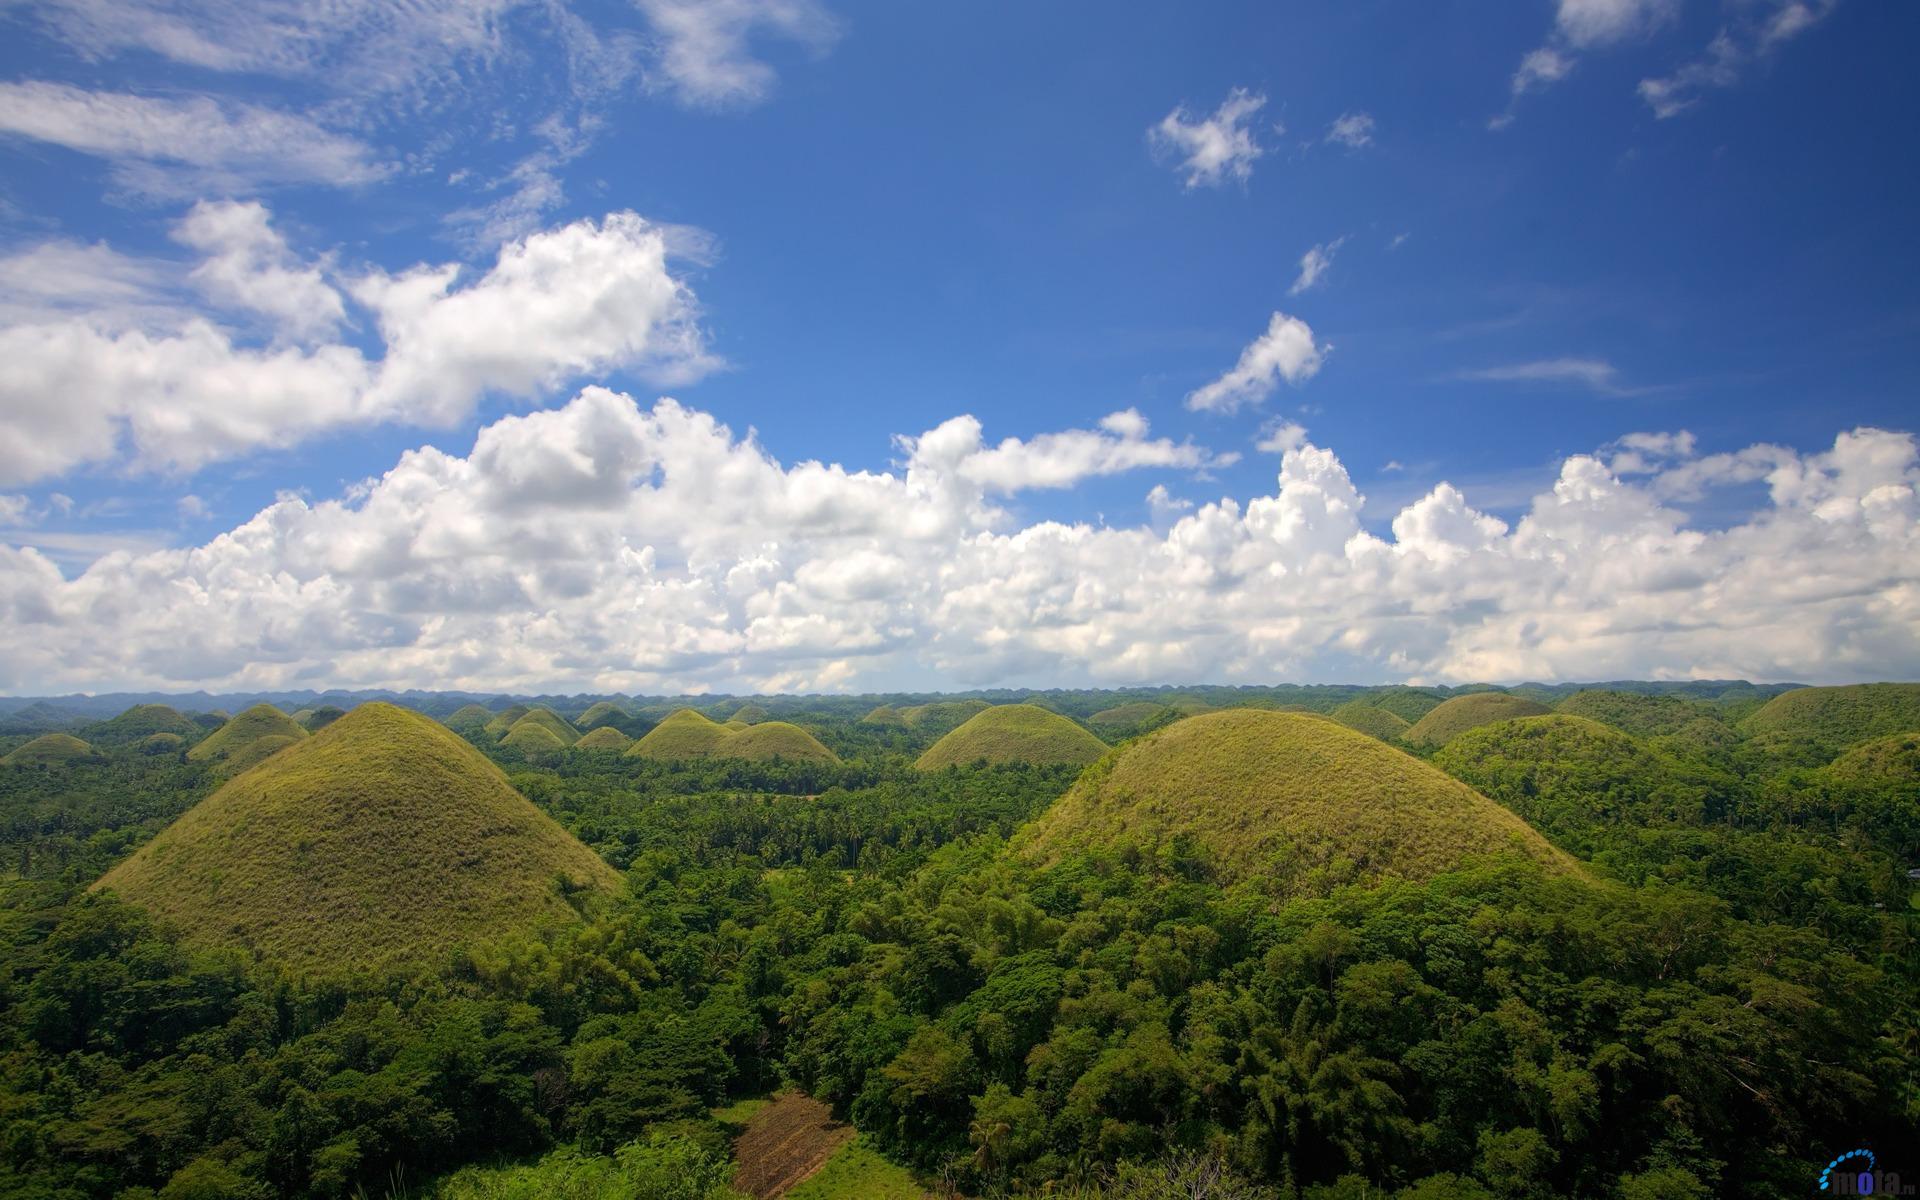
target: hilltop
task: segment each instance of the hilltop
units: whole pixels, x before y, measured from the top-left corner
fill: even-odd
[[[524,704],[514,704],[493,714],[483,727],[486,733],[497,739],[504,736],[507,731],[522,718],[534,710],[531,706]]]
[[[1803,739],[1834,750],[1870,739],[1920,730],[1920,683],[1881,683],[1834,687],[1801,688],[1778,695],[1741,721],[1741,730],[1750,736],[1775,735]]]
[[[578,729],[589,732],[602,727],[612,727],[617,728],[630,720],[632,715],[623,707],[610,701],[601,701],[595,703],[582,712],[575,724]]]
[[[1084,776],[1020,838],[1022,854],[1052,862],[1077,849],[1140,845],[1149,851],[1180,835],[1193,837],[1228,880],[1278,872],[1293,877],[1324,867],[1340,882],[1396,877],[1422,880],[1452,868],[1467,856],[1513,849],[1559,869],[1575,870],[1575,864],[1511,812],[1419,759],[1322,716],[1243,709],[1194,716],[1148,735]]]
[[[838,757],[810,733],[788,722],[770,721],[755,725],[739,724],[721,725],[693,709],[682,709],[667,717],[625,751],[628,756],[662,759],[736,758],[765,761],[777,758],[788,761],[838,763]]]
[[[393,963],[433,965],[451,948],[576,915],[554,882],[565,878],[570,889],[612,890],[619,879],[598,857],[512,789],[504,775],[467,742],[424,715],[383,703],[368,703],[259,768],[236,777],[197,805],[95,884],[142,905],[201,943],[245,947],[304,973],[322,975]]]
[[[345,710],[334,705],[325,705],[307,712],[304,717],[296,719],[309,733],[317,732],[336,721],[345,715]]]
[[[1640,737],[1677,735],[1700,720],[1715,720],[1711,708],[1680,696],[1589,689],[1578,692],[1562,701],[1554,709],[1556,713],[1590,719]]]
[[[1406,731],[1403,739],[1411,745],[1431,747],[1441,746],[1468,730],[1499,721],[1547,714],[1551,710],[1535,701],[1501,692],[1488,691],[1456,696],[1432,708]]]
[[[622,753],[632,745],[633,740],[618,729],[610,725],[601,725],[590,730],[579,738],[573,745],[573,749],[581,751]]]
[[[1410,724],[1416,722],[1444,702],[1444,697],[1422,690],[1400,687],[1395,687],[1376,692],[1364,697],[1366,703],[1399,717]]]
[[[514,724],[498,742],[501,747],[514,749],[524,754],[539,754],[565,750],[569,743],[549,726],[529,715]]]
[[[1182,714],[1165,705],[1149,701],[1132,701],[1095,712],[1087,718],[1087,724],[1100,730],[1110,736],[1132,732],[1150,723],[1173,719]]]
[[[580,736],[579,731],[550,708],[536,707],[526,713],[509,728],[508,735],[517,729],[536,727],[544,729],[564,745],[572,745]]]
[[[100,757],[97,751],[85,741],[64,733],[47,733],[26,742],[0,760],[0,766],[16,767],[53,766]]]
[[[1335,709],[1330,715],[1335,720],[1351,728],[1384,741],[1398,740],[1406,735],[1411,726],[1407,720],[1385,709],[1377,707],[1365,700],[1355,700]]]
[[[1843,754],[1825,769],[1829,777],[1849,783],[1876,785],[1890,783],[1920,785],[1920,732],[1895,735],[1859,744]]]
[[[189,741],[202,736],[202,728],[175,708],[160,704],[144,704],[135,706],[85,731],[93,745],[112,746],[138,743],[155,734],[172,734]]]
[[[466,704],[445,718],[444,723],[450,728],[462,733],[482,731],[495,715],[493,711],[477,704]]]
[[[284,713],[270,705],[262,704],[248,709],[234,716],[187,752],[187,759],[211,763],[218,773],[229,776],[236,774],[284,748],[310,736],[308,732]]]
[[[914,765],[924,771],[984,761],[988,763],[1083,764],[1094,762],[1106,754],[1107,744],[1068,718],[1029,703],[988,707],[937,741]]]
[[[986,701],[974,699],[936,702],[901,708],[895,708],[883,705],[872,710],[863,719],[864,723],[880,725],[895,725],[927,734],[943,734],[957,727],[973,716],[991,707]]]

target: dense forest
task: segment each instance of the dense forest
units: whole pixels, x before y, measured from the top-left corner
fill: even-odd
[[[617,887],[560,889],[564,919],[462,937],[419,960],[297,966],[253,947],[183,920],[96,883],[202,800],[267,791],[304,745],[347,753],[353,720],[316,710],[251,718],[268,744],[200,750],[234,725],[142,709],[124,719],[6,735],[0,777],[0,1198],[652,1197],[706,1200],[736,1194],[735,1142],[763,1097],[803,1091],[859,1132],[834,1162],[843,1194],[1014,1195],[1357,1198],[1596,1197],[1642,1200],[1808,1195],[1828,1161],[1857,1146],[1920,1179],[1919,803],[1913,690],[1743,688],[1538,691],[1518,713],[1409,689],[1301,689],[1275,694],[1041,693],[1038,716],[1032,756],[986,703],[723,701],[699,754],[647,753],[674,706],[492,704],[433,712],[524,797],[618,873]],[[1163,780],[1202,807],[1258,827],[1277,758],[1195,782],[1173,735],[1234,705],[1311,710],[1267,726],[1299,741],[1248,755],[1378,754],[1378,795],[1303,769],[1275,841],[1228,843],[1199,823],[1041,840],[1033,823],[1060,803],[1117,804]],[[1522,819],[1545,843],[1531,854],[1515,839],[1439,861],[1394,856],[1388,792],[1443,787]],[[771,719],[822,751],[758,756],[712,749]],[[1289,834],[1311,806],[1344,806],[1325,841]],[[225,867],[200,882],[218,906],[246,885]]]

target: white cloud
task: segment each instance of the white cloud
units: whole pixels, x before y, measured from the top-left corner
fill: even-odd
[[[326,130],[304,116],[201,96],[177,100],[86,90],[63,84],[34,81],[0,84],[0,133],[56,144],[112,162],[118,182],[134,190],[170,195],[202,190],[290,183],[358,186],[392,173],[362,141]]]
[[[1560,0],[1556,15],[1556,30],[1569,46],[1582,50],[1606,47],[1648,34],[1674,20],[1679,10],[1679,0]]]
[[[1324,277],[1330,268],[1335,255],[1347,239],[1344,235],[1330,242],[1313,246],[1301,258],[1297,278],[1289,290],[1289,295],[1297,295],[1317,285]]]
[[[1234,368],[1188,395],[1185,402],[1188,409],[1231,413],[1247,405],[1258,404],[1270,396],[1282,380],[1295,386],[1316,374],[1331,346],[1316,343],[1311,328],[1302,320],[1277,311],[1273,313],[1267,330],[1243,350]]]
[[[488,394],[533,398],[583,374],[628,368],[667,382],[692,379],[718,365],[706,349],[693,293],[669,269],[669,235],[629,212],[580,221],[504,245],[492,267],[474,277],[457,265],[417,267],[395,276],[375,269],[353,279],[348,290],[386,343],[383,357],[370,360],[357,346],[336,342],[253,345],[203,312],[176,308],[160,323],[149,306],[131,320],[125,306],[86,310],[52,308],[0,329],[0,481],[29,482],[88,464],[124,459],[137,470],[188,471],[253,448],[287,446],[324,431],[383,423],[442,425],[464,418]],[[192,276],[230,305],[259,309],[311,336],[336,319],[323,298],[338,295],[315,266],[296,262],[255,205],[197,207],[180,228],[182,237],[210,254]],[[279,303],[275,287],[301,294],[318,314]]]
[[[1456,378],[1472,381],[1518,383],[1567,383],[1583,385],[1597,392],[1616,395],[1629,394],[1632,390],[1618,384],[1618,371],[1611,363],[1599,359],[1564,357],[1501,365],[1460,372]]]
[[[656,34],[655,68],[661,80],[682,102],[703,107],[748,104],[764,99],[775,83],[775,69],[750,54],[750,43],[759,33],[795,43],[820,54],[839,38],[838,25],[822,6],[810,0],[635,0]]]
[[[320,266],[298,262],[284,238],[271,225],[270,213],[259,202],[201,201],[174,227],[174,240],[202,252],[205,258],[187,277],[217,304],[262,314],[293,339],[306,339],[328,335],[346,318],[342,297],[325,279]]]
[[[1212,116],[1196,119],[1185,105],[1178,106],[1148,131],[1149,142],[1156,152],[1176,161],[1176,168],[1185,174],[1185,187],[1218,186],[1230,179],[1244,183],[1251,177],[1253,164],[1264,152],[1247,123],[1266,104],[1266,96],[1235,87]]]
[[[1349,112],[1338,117],[1330,124],[1326,137],[1327,142],[1345,145],[1351,149],[1359,149],[1372,145],[1376,119],[1366,112]]]
[[[1663,472],[1716,461],[1692,486],[1756,477],[1767,487],[1755,508],[1714,532],[1694,530],[1662,501],[1662,475],[1621,478],[1597,456],[1574,455],[1511,524],[1486,515],[1463,490],[1442,483],[1392,516],[1390,538],[1361,527],[1362,498],[1337,456],[1300,436],[1288,438],[1272,494],[1189,506],[1163,489],[1148,494],[1152,525],[1120,529],[1048,522],[1016,527],[990,500],[998,483],[1047,484],[1048,470],[1011,471],[966,417],[903,440],[904,468],[882,474],[805,461],[787,466],[706,415],[665,400],[645,409],[612,392],[590,388],[564,407],[493,422],[465,457],[420,448],[343,501],[284,497],[238,527],[197,547],[109,552],[70,579],[38,549],[0,548],[1,688],[14,693],[114,687],[269,686],[307,679],[345,685],[654,691],[834,687],[1356,678],[1479,679],[1731,676],[1839,680],[1920,674],[1920,449],[1911,435],[1860,428],[1813,455],[1770,446],[1677,460]],[[1028,447],[1146,438],[1123,428],[1043,434],[1010,444]],[[1074,458],[1079,479],[1105,469],[1099,454]],[[1676,434],[1645,443],[1679,454]]]
[[[1256,442],[1256,449],[1262,452],[1281,454],[1297,450],[1307,442],[1308,430],[1297,422],[1278,420],[1270,423],[1264,428],[1260,437]]]
[[[1037,488],[1064,488],[1088,477],[1112,474],[1147,467],[1203,469],[1212,461],[1206,451],[1188,442],[1176,443],[1167,438],[1147,439],[1148,422],[1137,410],[1129,409],[1103,417],[1098,431],[1076,430],[1038,435],[1029,441],[1009,437],[992,448],[981,448],[979,423],[970,417],[953,418],[928,437],[947,436],[954,448],[964,447],[964,457],[956,465],[956,475],[991,492],[1008,493]]]
[[[1702,56],[1683,65],[1666,77],[1642,79],[1637,89],[1659,120],[1673,117],[1696,104],[1705,90],[1732,87],[1745,69],[1824,20],[1838,6],[1838,0],[1759,0],[1736,12],[1736,18],[1717,33]]]

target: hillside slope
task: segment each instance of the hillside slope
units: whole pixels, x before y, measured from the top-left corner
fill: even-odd
[[[358,967],[436,964],[453,947],[576,915],[556,886],[610,891],[619,877],[596,855],[515,791],[501,772],[464,740],[426,716],[385,703],[368,703],[267,763],[228,782],[94,884],[146,907],[200,943],[244,947],[308,975],[337,975]]]
[[[1098,760],[1109,749],[1104,742],[1065,716],[1028,704],[1012,704],[986,708],[940,739],[916,761],[916,768],[929,770],[984,761],[988,763],[1085,764]]]
[[[1769,734],[1800,738],[1837,750],[1869,739],[1920,730],[1920,683],[1881,683],[1833,687],[1801,688],[1778,695],[1740,722],[1742,731],[1752,736]]]
[[[1455,697],[1432,708],[1406,731],[1403,740],[1415,746],[1438,747],[1469,730],[1498,721],[1548,714],[1552,710],[1534,701],[1500,692],[1478,692]]]
[[[1468,856],[1513,849],[1559,869],[1578,870],[1576,864],[1508,810],[1424,762],[1322,716],[1255,710],[1229,710],[1192,717],[1151,734],[1088,773],[1019,837],[1021,854],[1051,862],[1074,850],[1135,844],[1154,849],[1177,835],[1192,836],[1229,880],[1277,872],[1290,887],[1318,868],[1327,870],[1327,882],[1369,881],[1385,877],[1426,878],[1450,869]]]

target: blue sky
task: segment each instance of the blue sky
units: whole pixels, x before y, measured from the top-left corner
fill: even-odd
[[[0,384],[5,438],[38,439],[60,409],[96,403],[110,440],[7,456],[7,541],[55,565],[22,567],[65,628],[96,553],[195,547],[248,522],[284,493],[348,504],[421,444],[460,458],[502,416],[562,408],[588,384],[709,413],[784,465],[816,460],[904,478],[910,438],[969,413],[992,444],[1079,429],[1132,409],[1172,448],[999,489],[983,527],[1004,538],[1046,520],[1165,533],[1212,501],[1274,496],[1283,452],[1326,447],[1364,501],[1354,528],[1392,544],[1394,517],[1445,481],[1516,533],[1574,456],[1594,455],[1677,517],[1667,535],[1766,526],[1784,501],[1780,478],[1863,427],[1892,438],[1876,487],[1908,478],[1920,342],[1917,84],[1906,62],[1920,19],[1914,6],[1807,0],[1564,0],[1557,3],[942,6],[770,0],[540,6],[446,4],[254,23],[200,0],[79,0],[1,9],[0,229],[20,346],[67,322],[146,351],[204,319],[238,352],[350,353],[378,368],[397,317],[359,301],[354,281],[461,263],[455,291],[485,276],[505,244],[631,211],[664,237],[679,298],[663,322],[698,344],[664,356],[596,345],[578,362],[492,376],[480,361],[464,394],[439,405],[324,392],[341,412],[290,433],[282,409],[247,414],[256,381],[155,433],[151,422],[206,376],[143,394],[158,367],[88,382],[71,360]],[[1852,642],[1742,660],[1738,628],[1707,648],[1648,644],[1594,659],[1464,643],[1535,635],[1519,612],[1505,634],[1465,617],[1396,642],[1253,632],[1299,614],[1223,614],[1192,633],[1190,663],[1141,652],[1134,675],[1452,677],[1467,673],[1798,671],[1839,658],[1902,662],[1898,572],[1862,580]],[[457,679],[728,686],[1108,678],[1094,617],[1070,622],[1081,633],[1003,656],[1004,630],[929,652],[926,629],[865,633],[762,668],[742,601],[727,648],[593,671],[541,653]],[[278,679],[297,669],[367,679],[400,643],[422,652],[421,614],[389,611],[387,631],[305,660],[262,629],[221,650],[218,678]],[[7,685],[181,679],[188,666],[18,661]],[[1301,324],[1291,356],[1208,408],[1207,388],[1278,321]],[[315,323],[239,297],[236,271],[276,292],[339,305],[339,318]],[[1657,471],[1620,462],[1622,437],[1691,434]],[[1762,446],[1765,468],[1715,469],[1712,489],[1667,475]],[[671,560],[698,554],[630,524],[620,535]],[[1726,549],[1700,577],[1728,587],[1751,549]],[[1210,166],[1187,158],[1209,132],[1240,147]],[[225,450],[180,452],[205,420],[220,425]],[[1909,563],[1901,541],[1836,568]],[[1463,581],[1459,612],[1508,612]],[[185,582],[195,568],[150,561],[141,577]],[[1327,265],[1307,287],[1302,257],[1317,250]],[[573,328],[529,331],[549,345]]]

